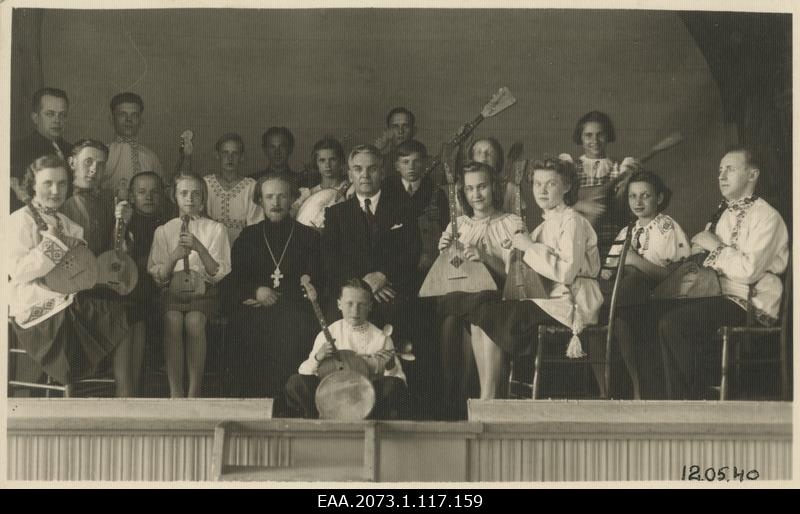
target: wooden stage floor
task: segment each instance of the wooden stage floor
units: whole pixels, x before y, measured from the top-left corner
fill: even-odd
[[[760,480],[790,480],[792,476],[792,404],[787,402],[683,402],[655,401],[529,400],[470,401],[468,422],[349,422],[271,419],[271,400],[202,399],[192,400],[144,399],[7,399],[6,480],[199,481],[454,482],[643,481],[678,481],[697,467],[702,474],[711,468],[734,480],[734,468]]]

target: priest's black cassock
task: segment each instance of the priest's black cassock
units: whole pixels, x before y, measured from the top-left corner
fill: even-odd
[[[244,229],[236,240],[232,248],[232,269],[223,286],[223,306],[228,317],[227,340],[226,351],[230,375],[229,394],[238,397],[262,397],[281,398],[286,380],[308,356],[316,336],[320,329],[310,303],[303,295],[300,278],[304,274],[309,275],[315,288],[322,292],[323,276],[319,233],[287,217],[276,224],[268,219]],[[255,299],[257,289],[263,286],[276,290],[280,295],[276,305],[252,307],[242,304],[246,299]],[[274,276],[276,269],[275,261],[279,261],[281,277],[276,287]],[[275,259],[270,254],[267,241]]]

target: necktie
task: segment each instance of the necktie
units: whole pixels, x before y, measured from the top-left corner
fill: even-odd
[[[139,157],[138,147],[138,143],[136,139],[132,137],[119,137],[116,139],[120,142],[128,145],[130,153],[129,156],[131,167],[131,176],[138,174],[141,170],[141,165]]]
[[[413,186],[412,183],[408,183],[407,187],[407,191],[409,196],[413,196],[414,192]]]
[[[368,223],[371,227],[374,223],[374,214],[371,208],[371,200],[367,197],[364,201],[364,212]]]
[[[65,157],[62,151],[58,145],[55,141],[51,141],[52,145],[54,148],[57,154],[61,159],[65,159]]]

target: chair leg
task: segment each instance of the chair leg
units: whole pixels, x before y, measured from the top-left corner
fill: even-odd
[[[68,398],[72,397],[74,391],[73,390],[73,385],[71,384],[65,384],[64,389],[64,395],[63,393],[64,398]]]
[[[670,376],[670,364],[669,355],[667,350],[663,343],[660,342],[659,345],[661,350],[662,358],[662,366],[664,374],[665,380],[665,387],[667,398],[671,400],[675,399],[673,392],[672,382]]]
[[[537,399],[539,386],[541,364],[545,333],[544,327],[539,326],[536,356],[534,364],[534,369],[533,382],[531,394],[531,399]]]
[[[722,345],[721,368],[720,400],[725,402],[728,398],[728,385],[729,377],[728,379],[729,367],[729,354],[730,332],[728,327],[722,327]]]
[[[604,360],[604,392],[601,398],[606,399],[610,398],[611,382],[611,372],[610,368],[611,358],[611,345],[612,335],[607,327]]]
[[[787,345],[786,330],[782,328],[779,338],[780,349],[779,350],[780,382],[781,399],[785,401],[789,401],[789,388],[788,367],[789,365],[787,353]]]

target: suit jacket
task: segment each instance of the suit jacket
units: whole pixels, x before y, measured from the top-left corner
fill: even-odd
[[[388,188],[382,191],[375,213],[374,230],[370,228],[356,196],[327,208],[325,212],[325,228],[322,235],[322,246],[330,294],[335,296],[343,283],[350,278],[362,277],[371,272],[380,271],[385,275],[400,295],[410,297],[414,295],[414,277],[420,254],[420,237],[416,219],[408,202]]]
[[[440,188],[435,186],[430,176],[428,176],[422,179],[418,190],[411,197],[407,192],[399,175],[392,175],[385,180],[383,189],[392,191],[392,194],[398,194],[405,198],[410,202],[411,208],[415,216],[431,215],[432,219],[439,223],[442,231],[446,227],[449,221],[448,201],[444,192]],[[432,207],[436,208],[434,213]],[[432,195],[436,197],[431,199]]]
[[[11,144],[10,158],[11,163],[10,176],[18,178],[21,181],[25,173],[26,168],[37,158],[49,154],[57,154],[51,141],[35,131],[26,137],[16,141]],[[68,159],[71,153],[72,145],[62,139],[56,142],[65,159]],[[11,210],[12,212],[23,205],[11,191]]]

